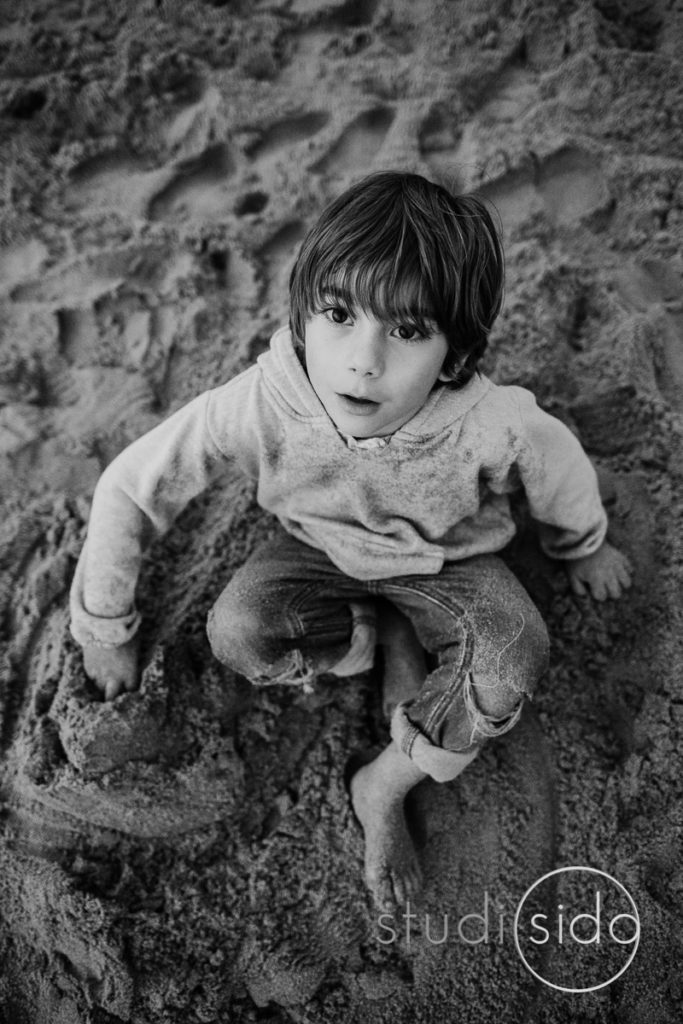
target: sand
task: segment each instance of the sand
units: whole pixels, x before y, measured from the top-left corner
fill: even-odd
[[[0,1018],[7,1024],[193,1024],[197,1022],[579,1022],[657,1024],[681,1020],[683,935],[681,610],[683,490],[683,83],[680,70],[681,8],[665,0],[582,0],[525,4],[515,0],[278,0],[104,4],[98,0],[29,1],[0,10],[0,464],[1,477],[0,786]],[[614,538],[636,565],[635,587],[621,602],[601,605],[571,596],[563,570],[543,557],[526,517],[509,558],[549,622],[552,668],[516,729],[490,745],[458,781],[420,784],[408,804],[426,880],[409,943],[401,920],[390,943],[362,883],[362,836],[348,806],[343,771],[352,752],[381,749],[387,738],[377,677],[319,684],[310,695],[279,687],[256,691],[213,661],[204,634],[205,614],[229,575],[274,527],[246,483],[230,475],[193,504],[146,556],[140,587],[145,670],[140,693],[98,703],[68,632],[66,597],[98,473],[125,445],[186,401],[247,367],[286,317],[287,272],[304,232],[326,201],[367,170],[410,169],[486,195],[501,211],[507,256],[507,295],[484,368],[498,382],[523,384],[576,432],[598,468]],[[641,919],[641,942],[633,962],[618,980],[591,993],[567,994],[535,979],[516,953],[511,922],[522,895],[544,872],[584,864],[609,873],[629,890]],[[441,943],[442,915],[479,914],[486,898],[503,921],[499,939],[468,945],[454,931]],[[553,978],[553,952],[540,965]]]

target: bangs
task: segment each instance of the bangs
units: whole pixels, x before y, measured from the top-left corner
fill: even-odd
[[[425,282],[424,275],[414,259],[406,264],[396,260],[381,263],[373,262],[372,257],[366,257],[358,262],[340,262],[336,259],[321,260],[316,266],[312,275],[308,314],[319,313],[333,301],[340,302],[352,315],[359,309],[371,314],[382,322],[410,324],[423,334],[439,322],[432,295]]]
[[[346,305],[350,312],[361,309],[384,322],[409,324],[424,334],[437,327],[443,331],[448,321],[456,275],[450,274],[450,281],[444,280],[437,252],[438,240],[433,232],[426,231],[405,197],[400,179],[393,179],[384,186],[367,190],[359,186],[327,209],[314,229],[304,241],[290,281],[290,297],[296,334],[303,340],[305,320],[324,309],[333,298]]]

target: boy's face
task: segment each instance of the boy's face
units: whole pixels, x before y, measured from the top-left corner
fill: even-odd
[[[441,370],[449,348],[446,339],[434,323],[428,336],[420,335],[415,327],[409,323],[383,321],[339,298],[331,298],[329,305],[306,320],[305,341],[305,364],[311,384],[330,417],[340,432],[359,438],[389,435],[411,419],[423,405],[437,380],[448,380]]]

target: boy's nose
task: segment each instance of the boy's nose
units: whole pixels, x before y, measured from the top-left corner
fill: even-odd
[[[353,372],[363,376],[377,377],[382,373],[384,360],[383,349],[383,338],[384,332],[381,325],[369,323],[356,325],[349,357],[349,367]]]

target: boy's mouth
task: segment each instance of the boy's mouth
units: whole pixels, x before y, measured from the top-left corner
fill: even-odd
[[[354,414],[367,415],[375,411],[379,408],[380,403],[364,397],[357,396],[347,393],[338,393],[337,396],[345,410]]]

